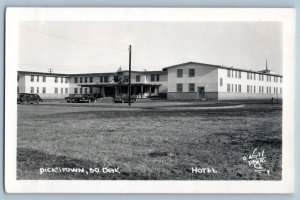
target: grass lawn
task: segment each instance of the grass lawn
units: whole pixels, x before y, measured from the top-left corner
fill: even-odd
[[[18,105],[17,162],[17,179],[80,179],[119,180],[281,180],[282,124],[282,105],[259,104],[247,104],[244,108],[192,110],[191,103],[150,103],[135,103],[130,109],[127,105],[105,103],[101,104],[72,104],[60,103],[33,105]],[[84,168],[87,172],[89,168],[119,168],[120,173],[47,173],[40,174],[40,168]],[[255,172],[253,166],[249,166],[243,157],[252,153],[255,148],[260,152],[264,150],[266,161],[263,165],[265,169],[270,170],[270,174]],[[217,173],[192,173],[192,167],[216,169]],[[183,109],[159,109],[167,106],[181,107]],[[184,106],[190,108],[185,111]]]

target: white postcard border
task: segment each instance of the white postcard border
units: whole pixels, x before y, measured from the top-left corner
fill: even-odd
[[[6,192],[15,193],[290,193],[294,192],[295,166],[295,9],[273,8],[257,8],[253,9],[245,8],[193,8],[7,8],[6,12],[5,69],[5,188]],[[282,181],[203,181],[199,180],[193,181],[111,181],[88,180],[86,181],[76,180],[16,180],[17,118],[16,90],[17,86],[16,80],[18,65],[18,23],[21,21],[36,21],[34,20],[45,21],[122,21],[222,21],[233,22],[260,21],[265,22],[270,21],[278,21],[283,23],[283,74],[284,78],[283,85],[283,133],[282,138],[283,142],[282,147],[283,151],[282,156]]]

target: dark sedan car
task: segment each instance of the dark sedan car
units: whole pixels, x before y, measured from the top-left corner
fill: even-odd
[[[43,101],[41,97],[37,94],[24,93],[20,93],[19,95],[18,93],[17,103],[20,104],[38,104]]]
[[[65,98],[66,102],[69,103],[85,103],[96,102],[96,98],[97,99],[94,95],[90,94],[70,94],[69,96]]]

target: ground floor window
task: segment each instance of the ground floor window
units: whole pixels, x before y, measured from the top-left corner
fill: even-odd
[[[183,84],[182,83],[178,83],[177,86],[177,92],[182,92],[183,90]]]
[[[74,88],[74,93],[77,94],[78,92],[78,88]]]
[[[68,88],[65,88],[65,94],[68,94]]]
[[[30,93],[34,93],[34,87],[31,87],[30,92]]]
[[[230,84],[227,84],[227,92],[230,92]]]
[[[63,94],[63,88],[61,88],[61,94]]]
[[[195,92],[195,83],[189,83],[189,92]]]
[[[46,93],[46,87],[43,87],[43,88],[42,92],[45,93]]]
[[[37,87],[37,93],[39,93],[39,87]]]
[[[58,94],[58,88],[55,88],[55,94]]]

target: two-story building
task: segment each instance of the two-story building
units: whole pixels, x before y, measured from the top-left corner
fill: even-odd
[[[168,99],[210,99],[214,100],[231,99],[255,99],[278,98],[282,98],[282,76],[274,73],[269,70],[255,71],[223,66],[191,62],[170,66],[163,69],[167,70],[168,78],[168,90],[167,95]]]
[[[61,99],[71,94],[95,94],[99,97],[114,97],[119,94],[128,92],[128,83],[120,84],[116,83],[112,80],[115,73],[94,73],[72,74],[45,73],[24,71],[18,71],[18,84],[17,93],[38,93],[42,98],[49,99]],[[131,76],[131,89],[132,95],[136,95],[139,98],[146,98],[152,96],[166,96],[167,90],[167,75],[166,71],[132,71]],[[128,70],[123,73],[128,76]]]

